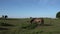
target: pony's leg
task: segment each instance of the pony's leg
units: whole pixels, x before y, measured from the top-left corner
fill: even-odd
[[[41,25],[44,25],[44,20],[42,20],[41,23]]]

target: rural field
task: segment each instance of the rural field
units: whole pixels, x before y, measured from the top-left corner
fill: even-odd
[[[30,24],[30,22],[28,21],[32,20],[28,18],[24,18],[18,19],[11,18],[7,19],[6,20],[4,19],[0,19],[0,34],[60,34],[60,19],[56,19],[48,18],[44,18],[44,25],[36,26],[36,24]]]

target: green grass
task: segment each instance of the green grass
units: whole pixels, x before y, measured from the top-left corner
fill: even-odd
[[[5,23],[5,25],[10,25],[11,24],[15,26],[4,26],[0,25],[0,27],[1,28],[5,28],[9,30],[0,30],[0,34],[60,34],[60,19],[54,19],[48,18],[44,18],[44,23],[45,25],[43,26],[35,26],[38,24],[30,24],[29,20],[30,22],[30,19],[26,18],[24,19],[10,19],[4,20],[2,19],[0,20],[0,24],[3,23]],[[49,24],[47,25],[45,24]],[[27,21],[28,21],[28,22],[27,23]],[[50,27],[50,25],[51,25],[51,26]]]

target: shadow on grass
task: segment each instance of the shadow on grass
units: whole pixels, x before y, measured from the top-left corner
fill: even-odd
[[[0,26],[0,30],[10,30],[7,28],[1,28]]]
[[[14,26],[14,25],[6,23],[1,22],[0,25],[1,26]]]
[[[52,26],[52,24],[42,24],[44,25],[40,24],[40,26]]]
[[[45,31],[36,31],[38,32],[33,32],[33,34],[40,34],[44,32]]]

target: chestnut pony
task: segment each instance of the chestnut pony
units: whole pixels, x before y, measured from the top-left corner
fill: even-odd
[[[33,23],[40,24],[44,24],[44,19],[42,18],[34,18],[32,19],[31,19],[30,23],[32,24]]]

